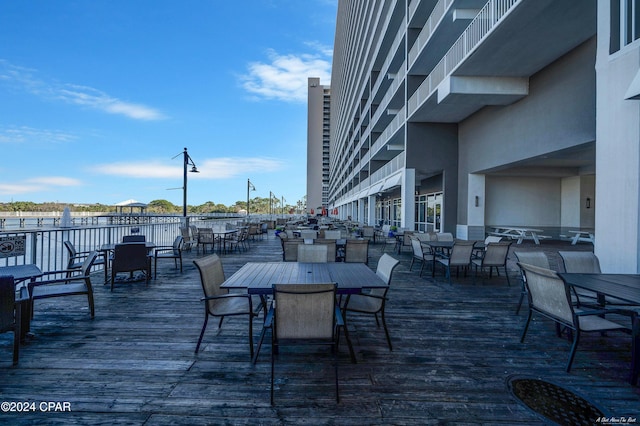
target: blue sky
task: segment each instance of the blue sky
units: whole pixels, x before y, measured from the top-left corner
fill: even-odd
[[[146,202],[162,198],[182,206],[182,191],[167,188],[182,188],[183,163],[181,154],[185,146],[201,173],[188,175],[188,203],[195,206],[209,201],[229,205],[246,198],[248,177],[257,189],[250,196],[268,197],[270,191],[292,205],[306,194],[306,149],[307,77],[319,77],[322,84],[329,84],[337,0],[4,0],[0,2],[0,162],[0,202],[18,201],[111,204],[130,199]]]

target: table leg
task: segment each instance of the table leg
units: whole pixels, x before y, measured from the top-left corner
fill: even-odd
[[[640,374],[640,316],[636,314],[633,318],[632,335],[632,352],[631,369],[630,384],[634,386],[637,385]]]
[[[30,330],[31,312],[31,301],[28,294],[28,290],[26,286],[20,287],[20,299],[19,303],[21,312],[20,321],[20,341],[24,342],[28,336],[31,336]]]
[[[349,336],[347,318],[346,314],[347,310],[347,306],[351,295],[347,295],[345,303],[342,309],[342,313],[344,324],[344,331],[352,363],[356,364],[357,362],[350,337]]]
[[[263,295],[260,295],[261,305],[264,310],[263,321],[263,326],[259,338],[257,347],[254,353],[254,357],[252,361],[254,365],[257,361],[266,331],[268,327],[264,327],[267,320],[268,307],[267,303],[267,297]]]
[[[540,242],[536,233],[534,232],[532,232],[531,235],[535,243],[536,244],[540,245]]]

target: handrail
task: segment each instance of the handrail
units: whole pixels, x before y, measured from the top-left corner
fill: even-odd
[[[458,67],[462,62],[481,42],[486,35],[491,32],[498,23],[523,0],[490,0],[481,10],[444,56],[410,98],[408,102],[408,116],[412,115],[424,101],[432,95],[440,83]]]

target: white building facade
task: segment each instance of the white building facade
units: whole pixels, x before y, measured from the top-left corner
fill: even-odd
[[[640,232],[640,107],[640,76],[633,87],[640,63],[639,24],[640,7],[637,0],[367,0],[340,0],[338,9],[331,88],[331,146],[329,209],[337,208],[339,216],[370,224],[386,223],[421,231],[448,231],[463,239],[482,239],[493,225],[536,227],[553,237],[565,236],[568,230],[595,229],[595,250],[606,272],[638,272]]]

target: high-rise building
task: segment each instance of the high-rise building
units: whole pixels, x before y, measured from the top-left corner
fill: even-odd
[[[339,0],[331,82],[331,146],[329,208],[338,208],[341,216],[371,224],[383,222],[418,231],[448,231],[463,239],[481,239],[495,226],[506,225],[543,229],[542,234],[557,238],[569,237],[571,230],[594,230],[596,251],[605,271],[640,272],[640,105],[636,99],[640,98],[640,0]]]
[[[328,203],[329,175],[330,122],[330,87],[321,85],[319,78],[308,78],[308,85],[307,155],[307,214],[321,214],[323,209],[327,209]]]

